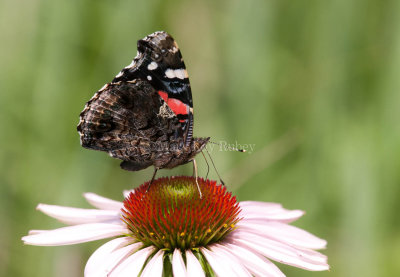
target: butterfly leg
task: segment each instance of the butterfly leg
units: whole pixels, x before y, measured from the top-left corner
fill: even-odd
[[[206,179],[208,179],[208,176],[210,168],[209,164],[202,150],[201,153],[202,154],[207,166],[207,170]]]
[[[151,180],[146,190],[146,193],[149,191],[150,187],[154,180],[157,172],[158,170],[158,169],[156,166],[154,169],[154,172]]]
[[[222,185],[225,186],[225,184],[223,180],[221,178],[218,171],[217,170],[213,160],[210,154],[207,149],[206,147],[205,149],[211,161],[215,171],[217,174]]]
[[[198,178],[197,165],[195,159],[192,160],[193,166],[193,171],[195,179],[199,194],[201,200],[202,196],[201,190],[198,182]]]

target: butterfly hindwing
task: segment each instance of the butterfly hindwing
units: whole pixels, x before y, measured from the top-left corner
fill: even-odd
[[[141,163],[152,159],[153,151],[157,145],[161,145],[172,139],[178,141],[177,133],[180,127],[179,119],[175,115],[161,98],[157,92],[148,82],[140,80],[135,80],[131,82],[120,82],[108,84],[94,95],[81,114],[81,119],[78,129],[81,135],[81,144],[86,148],[94,149],[108,152],[113,157],[126,161],[132,161],[132,157],[141,157],[139,161]]]

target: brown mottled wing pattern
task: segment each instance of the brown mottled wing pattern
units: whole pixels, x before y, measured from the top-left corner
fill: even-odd
[[[183,145],[183,140],[176,137],[180,127],[179,121],[149,82],[138,80],[132,81],[111,83],[106,85],[93,96],[82,112],[78,129],[82,146],[86,148],[108,152],[113,157],[126,161],[120,165],[125,169],[133,171],[143,169],[153,164],[159,155],[164,155],[168,160],[168,152],[162,147],[172,140]]]

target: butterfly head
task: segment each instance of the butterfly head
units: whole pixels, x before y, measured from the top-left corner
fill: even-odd
[[[194,137],[192,141],[192,150],[194,155],[193,156],[201,152],[207,144],[209,142],[210,138],[211,137],[204,138],[200,138]]]

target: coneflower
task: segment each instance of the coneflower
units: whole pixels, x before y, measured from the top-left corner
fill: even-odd
[[[94,252],[85,266],[85,276],[251,276],[285,276],[271,260],[301,268],[316,271],[329,269],[326,256],[312,250],[326,247],[326,241],[318,238],[305,231],[287,224],[302,216],[304,212],[297,210],[285,210],[280,204],[248,201],[237,202],[235,197],[222,186],[213,181],[198,179],[203,196],[199,197],[195,177],[172,177],[156,179],[146,193],[148,182],[126,194],[124,202],[120,202],[101,197],[92,193],[85,193],[85,197],[96,209],[82,209],[40,204],[37,209],[71,226],[45,231],[30,231],[29,235],[21,238],[26,244],[48,246],[73,244],[107,238],[113,238]]]

